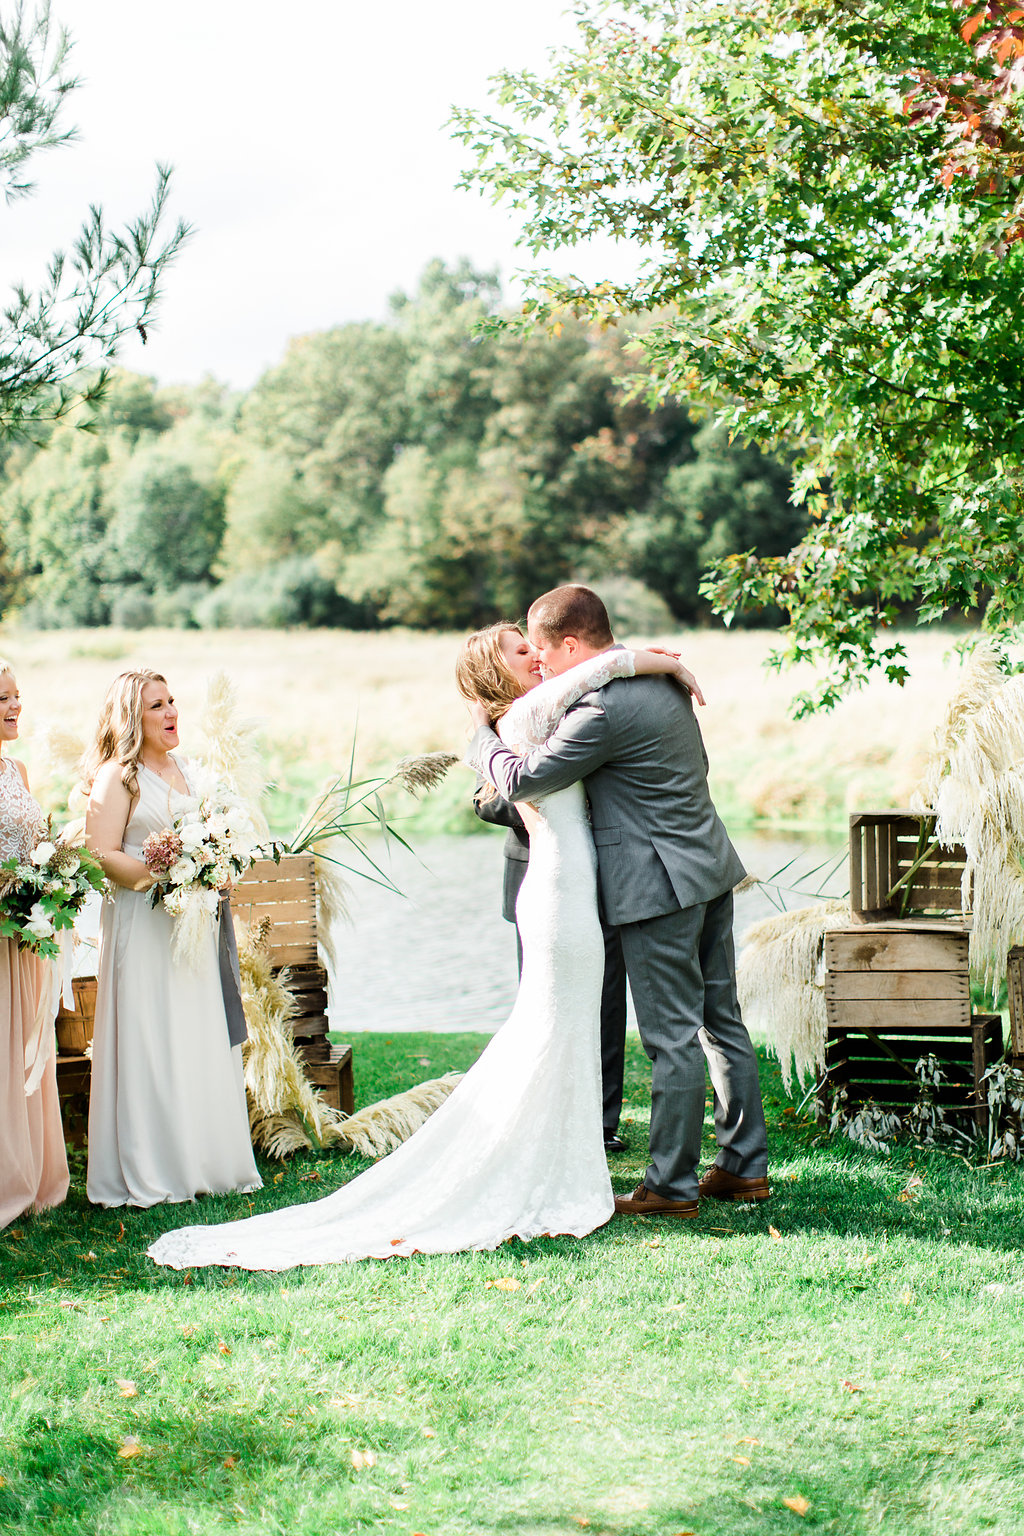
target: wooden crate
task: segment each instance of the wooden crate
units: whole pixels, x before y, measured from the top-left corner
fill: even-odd
[[[909,811],[855,812],[850,817],[850,903],[856,921],[869,922],[915,916],[963,916],[961,881],[966,858],[964,848],[936,849],[927,856],[904,887],[890,897],[890,892],[912,867],[922,845],[923,817]],[[923,841],[925,849],[933,841],[927,829]]]
[[[268,950],[275,967],[316,965],[318,958],[314,862],[312,854],[282,855],[279,864],[270,858],[257,860],[252,867],[236,884],[231,895],[231,909],[247,926],[267,917],[271,925]]]
[[[306,1065],[306,1074],[312,1084],[317,1087],[326,1104],[350,1116],[354,1111],[354,1097],[352,1067],[352,1046],[335,1044],[330,1047],[329,1059],[324,1062],[311,1062]]]
[[[901,1114],[920,1098],[921,1086],[913,1067],[922,1056],[935,1055],[942,1065],[945,1080],[935,1092],[935,1101],[950,1115],[972,1119],[980,1133],[987,1130],[988,1112],[983,1080],[986,1070],[1003,1057],[1002,1021],[999,1015],[984,1014],[971,1016],[965,1028],[930,1028],[912,1025],[860,1029],[831,1025],[827,1026],[825,1071],[818,1085],[818,1119],[828,1119],[833,1092],[845,1088],[850,1109],[870,1101]]]
[[[947,1110],[969,1113],[982,1129],[988,1116],[981,1084],[985,1071],[1003,1056],[1002,1026],[998,1015],[972,1015],[968,963],[969,932],[965,924],[936,920],[882,922],[829,932],[825,939],[827,1036],[825,1072],[818,1093],[819,1116],[825,1118],[832,1092],[844,1087],[851,1107],[871,1099],[883,1107],[906,1110],[921,1092],[913,1067],[918,1058],[932,1053],[942,1062],[946,1079],[935,1098]]]
[[[93,1034],[97,989],[97,979],[93,977],[80,977],[73,980],[74,1009],[67,1009],[61,1004],[56,1015],[56,1034],[58,1054],[62,1056],[82,1056],[91,1044]]]
[[[315,876],[313,854],[283,855],[279,863],[270,858],[258,860],[234,888],[231,898],[232,910],[247,926],[266,918],[271,925],[266,947],[276,971],[287,969],[286,982],[299,1008],[291,1023],[292,1035],[306,1062],[328,1063],[331,1049],[327,1037],[327,972],[318,962]]]
[[[968,930],[963,924],[922,920],[914,922],[887,922],[831,931],[825,935],[825,990],[828,1025],[838,1028],[969,1028],[971,1003],[968,967]]]

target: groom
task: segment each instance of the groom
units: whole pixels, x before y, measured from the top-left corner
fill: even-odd
[[[745,873],[708,794],[706,757],[690,699],[665,677],[614,680],[570,709],[547,742],[522,758],[506,748],[487,725],[477,730],[469,754],[474,765],[508,800],[529,800],[583,779],[589,798],[604,914],[619,930],[642,1041],[653,1066],[649,1169],[633,1193],[615,1200],[619,1214],[666,1214],[684,1218],[697,1216],[697,1194],[725,1199],[768,1199],[766,1140],[756,1061],[737,1003],[732,928],[732,888]],[[598,595],[585,586],[568,584],[538,598],[528,613],[528,633],[546,675],[557,675],[615,645],[606,610]],[[716,1163],[697,1184],[705,1099],[704,1057],[715,1093]]]

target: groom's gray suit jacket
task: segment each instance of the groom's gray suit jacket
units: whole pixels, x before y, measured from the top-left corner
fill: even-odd
[[[547,742],[523,757],[508,750],[489,727],[479,729],[470,747],[469,760],[509,800],[526,800],[584,780],[589,798],[603,904],[608,921],[618,926],[707,903],[728,892],[744,875],[743,866],[712,803],[707,782],[708,761],[689,697],[666,677],[648,676],[615,681],[587,695],[567,713]]]

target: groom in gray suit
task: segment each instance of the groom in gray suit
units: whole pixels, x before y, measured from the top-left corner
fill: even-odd
[[[665,677],[614,680],[570,709],[546,744],[521,757],[507,749],[488,726],[479,728],[469,758],[508,801],[529,800],[583,779],[590,805],[605,918],[618,927],[644,1048],[652,1062],[650,1167],[632,1195],[616,1197],[617,1213],[696,1216],[698,1195],[745,1200],[768,1198],[766,1137],[756,1061],[736,1000],[732,889],[745,872],[708,795],[706,756],[690,698]],[[614,645],[606,608],[595,592],[570,584],[539,597],[528,613],[528,633],[546,675],[557,675]],[[718,1159],[697,1183],[705,1099],[705,1056],[714,1091]]]

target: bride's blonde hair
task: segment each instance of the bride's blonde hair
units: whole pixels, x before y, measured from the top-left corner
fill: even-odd
[[[89,793],[99,768],[111,759],[121,766],[121,779],[130,795],[134,796],[138,793],[137,779],[143,743],[143,716],[142,691],[149,682],[167,683],[164,675],[150,669],[124,672],[114,680],[105,698],[94,741],[83,759],[82,780],[84,792]]]
[[[521,627],[512,621],[502,621],[467,636],[457,657],[455,669],[456,684],[463,698],[471,702],[480,702],[487,709],[492,725],[501,719],[513,702],[526,691],[511,670],[501,649],[501,636],[509,631],[523,639]]]

